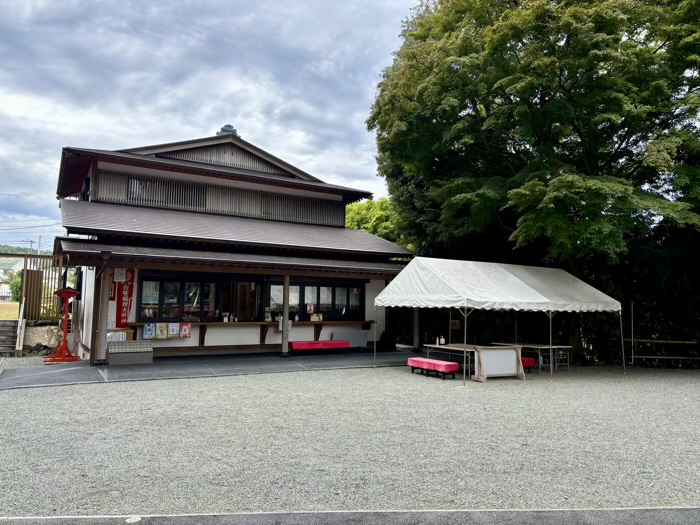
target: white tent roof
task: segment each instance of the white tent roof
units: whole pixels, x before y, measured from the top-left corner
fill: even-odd
[[[621,311],[620,302],[608,296],[563,270],[559,269],[492,263],[415,257],[375,299],[375,306],[433,308],[462,307],[491,310],[564,311],[592,312],[597,311]]]

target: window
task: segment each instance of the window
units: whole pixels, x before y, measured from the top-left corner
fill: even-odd
[[[141,287],[141,317],[145,319],[156,319],[160,317],[159,302],[159,290],[160,283],[157,281],[143,281]]]
[[[165,281],[163,285],[162,318],[169,320],[176,320],[180,318],[180,282],[176,281]]]
[[[278,316],[282,316],[283,312],[283,285],[270,285],[270,311],[272,314],[272,319],[275,320]],[[289,286],[289,312],[290,320],[293,320],[299,313],[300,286]]]
[[[345,319],[346,317],[348,304],[347,303],[347,288],[343,287],[336,287],[335,290],[335,318]]]
[[[173,321],[177,322],[182,321],[189,322],[212,321],[218,320],[217,299],[217,286],[215,282],[195,282],[191,280],[183,281],[171,279],[160,279],[146,278],[140,284],[140,313],[139,320],[145,322]]]
[[[364,296],[364,288],[361,284],[353,287],[341,286],[335,287],[322,285],[292,285],[290,289],[290,320],[298,314],[301,321],[309,321],[312,314],[322,314],[324,321],[343,320],[363,320],[364,316],[363,300]],[[279,284],[274,284],[269,287],[270,294],[269,305],[273,320],[283,312],[283,286]],[[300,310],[300,297],[303,302]]]
[[[323,286],[319,288],[319,307],[318,311],[322,314],[324,319],[331,317],[332,311],[332,287],[327,287]]]
[[[182,319],[185,321],[200,321],[202,308],[201,307],[202,300],[201,299],[201,283],[188,283],[185,284],[184,314]]]

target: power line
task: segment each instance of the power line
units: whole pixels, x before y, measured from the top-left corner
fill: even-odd
[[[0,231],[10,231],[15,229],[19,229],[38,228],[52,227],[60,225],[61,224],[57,222],[55,223],[45,224],[32,226],[30,225],[22,225],[11,227],[0,227]]]
[[[36,219],[14,219],[0,220],[0,224],[7,223],[28,222],[42,222],[49,221],[52,219],[47,217],[48,218]]]

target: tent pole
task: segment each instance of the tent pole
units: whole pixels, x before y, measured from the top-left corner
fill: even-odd
[[[463,329],[464,337],[464,343],[465,347],[463,359],[463,386],[466,386],[466,356],[467,352],[466,348],[467,340],[467,308],[465,305],[464,312],[464,331]],[[471,374],[471,362],[470,367],[469,374]]]
[[[448,344],[451,344],[451,328],[452,324],[451,311],[451,307],[449,307],[448,310],[449,315],[448,328],[448,336],[447,340]]]
[[[634,365],[635,344],[634,337],[634,301],[631,301],[631,363],[633,367]]]
[[[376,368],[376,355],[377,351],[376,330],[376,324],[377,326],[376,319],[373,325],[374,334],[373,341],[373,350],[374,348],[373,357],[373,367]]]
[[[553,378],[554,358],[552,343],[552,318],[554,314],[550,310],[547,314],[549,318],[549,338],[550,360],[550,380],[554,379]]]
[[[622,355],[623,371],[623,375],[626,375],[625,350],[624,352],[623,326],[622,319],[622,313],[621,311],[617,314],[619,315],[620,323],[620,331],[621,341]]]

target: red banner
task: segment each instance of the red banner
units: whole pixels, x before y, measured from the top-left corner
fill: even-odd
[[[122,282],[117,282],[117,295],[116,328],[126,328],[128,321],[132,305],[132,301],[134,290],[134,269],[126,269],[126,280]]]

